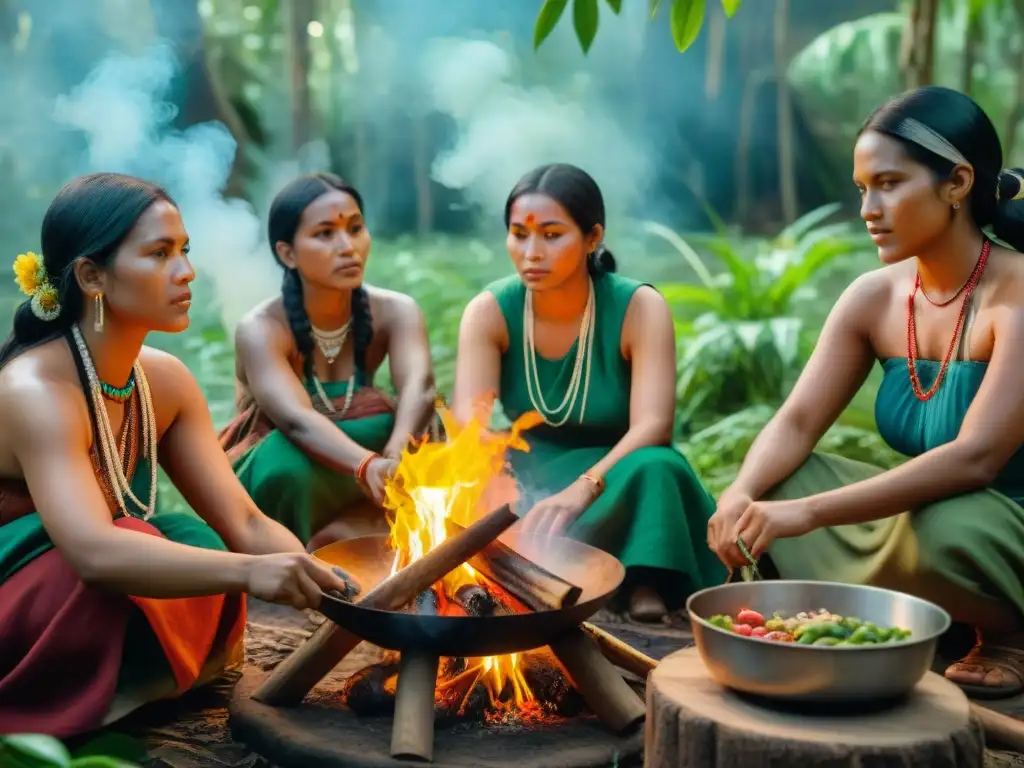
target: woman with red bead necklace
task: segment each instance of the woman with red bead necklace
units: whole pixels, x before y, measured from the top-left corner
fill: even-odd
[[[915,594],[944,606],[956,621],[976,627],[979,642],[966,658],[946,669],[946,676],[977,697],[1011,696],[1024,689],[1024,367],[1024,260],[1018,250],[1024,250],[1024,171],[1002,170],[1002,149],[992,122],[971,98],[949,89],[927,86],[881,105],[866,121],[854,150],[854,181],[861,192],[861,212],[885,266],[858,278],[844,293],[830,314],[811,359],[789,398],[754,443],[734,484],[723,494],[708,527],[708,543],[729,566],[745,563],[738,541],[787,579],[822,579],[880,586]],[[910,459],[892,471],[813,452],[814,446],[859,389],[877,359],[885,372],[876,400],[876,420],[883,439]],[[1014,249],[991,242],[983,227]]]

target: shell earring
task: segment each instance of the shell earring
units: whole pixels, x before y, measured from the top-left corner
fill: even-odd
[[[102,332],[104,323],[104,305],[102,291],[95,296],[94,329],[97,332]]]

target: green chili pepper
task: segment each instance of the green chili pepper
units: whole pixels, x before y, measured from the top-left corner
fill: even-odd
[[[816,643],[814,642],[824,635],[821,627],[818,625],[811,625],[801,628],[797,637],[796,642],[800,644],[810,645]]]
[[[864,624],[853,632],[847,640],[852,644],[858,645],[865,644],[874,644],[878,642],[878,638],[877,631],[866,624]]]
[[[841,644],[843,641],[838,638],[831,636],[823,636],[814,641],[812,644],[816,646],[835,646]]]
[[[840,622],[841,624],[852,632],[860,627],[863,623],[861,619],[856,617],[844,617]]]

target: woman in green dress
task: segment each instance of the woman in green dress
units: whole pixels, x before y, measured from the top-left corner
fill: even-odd
[[[461,322],[454,400],[455,417],[468,419],[483,397],[496,396],[509,419],[536,410],[544,422],[524,434],[531,451],[513,451],[508,457],[521,488],[521,503],[525,505],[524,530],[573,536],[613,554],[627,567],[626,593],[630,615],[639,620],[659,620],[691,592],[724,581],[725,569],[703,545],[704,530],[715,504],[671,441],[675,410],[676,356],[673,321],[665,299],[650,286],[618,275],[613,255],[602,245],[606,211],[600,189],[590,176],[575,166],[558,164],[536,168],[519,181],[506,202],[507,247],[517,274],[494,283],[468,304]]]
[[[257,509],[232,472],[219,445],[206,402],[195,379],[178,359],[144,345],[149,332],[182,333],[189,325],[191,269],[188,236],[178,210],[165,191],[140,179],[116,174],[97,174],[73,180],[58,193],[44,217],[41,235],[42,256],[22,253],[13,265],[17,281],[29,298],[16,310],[13,332],[0,347],[0,733],[42,733],[66,739],[104,726],[148,702],[179,695],[218,676],[229,663],[240,662],[245,621],[245,594],[302,608],[318,606],[322,589],[345,588],[344,583],[307,554],[296,537]],[[157,466],[162,467],[196,514],[157,512]]]
[[[274,257],[285,270],[281,295],[260,304],[243,319],[235,332],[238,415],[220,436],[239,478],[260,508],[294,532],[311,550],[359,531],[361,526],[381,527],[385,517],[379,508],[385,484],[408,441],[426,430],[434,414],[433,370],[423,314],[412,297],[364,284],[363,275],[371,244],[361,196],[352,186],[332,174],[321,173],[298,178],[279,191],[269,211],[268,235]],[[397,403],[373,386],[374,375],[386,357],[398,392]]]
[[[1024,372],[1024,260],[1018,252],[992,243],[982,230],[987,227],[1015,249],[1024,248],[1024,189],[1020,170],[1002,170],[1002,150],[992,122],[970,97],[944,88],[930,87],[909,92],[881,106],[865,123],[854,150],[854,180],[862,195],[861,212],[885,266],[858,278],[844,293],[830,314],[811,359],[789,398],[754,443],[733,485],[722,496],[708,528],[708,542],[729,565],[743,564],[736,540],[742,539],[755,557],[765,552],[782,578],[831,580],[882,586],[925,597],[946,608],[956,621],[976,627],[979,642],[967,657],[946,669],[946,676],[977,696],[1013,695],[1022,689],[1024,660]],[[877,429],[893,448],[913,458],[890,470],[812,452],[817,441],[851,400],[877,359],[885,373],[876,400]]]

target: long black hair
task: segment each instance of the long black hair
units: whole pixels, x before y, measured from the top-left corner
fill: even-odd
[[[361,212],[365,211],[362,197],[352,185],[335,175],[328,173],[317,173],[299,177],[281,189],[271,204],[268,220],[269,243],[275,259],[285,270],[282,283],[282,296],[285,313],[298,350],[302,357],[305,375],[312,379],[314,343],[311,324],[304,305],[302,282],[297,270],[288,267],[277,254],[276,245],[279,241],[292,244],[305,209],[321,196],[333,190],[345,192],[355,200]],[[351,306],[355,352],[355,372],[358,380],[366,382],[366,353],[373,336],[371,308],[367,291],[361,286],[353,290]]]
[[[994,234],[1016,250],[1024,252],[1024,200],[1013,199],[1022,189],[1023,170],[1017,169],[1004,169],[1002,148],[996,129],[982,108],[970,97],[952,89],[936,86],[927,86],[904,93],[879,106],[866,120],[860,131],[872,130],[891,136],[901,143],[909,157],[930,169],[938,181],[949,179],[956,163],[915,141],[915,121],[929,129],[947,142],[974,168],[974,182],[969,198],[969,212],[979,228],[991,227]]]
[[[53,320],[44,320],[33,314],[31,298],[17,307],[11,333],[0,347],[0,368],[26,350],[62,336],[83,316],[84,296],[74,274],[74,262],[84,258],[103,268],[109,267],[120,245],[130,233],[143,213],[157,200],[173,201],[163,188],[133,176],[111,173],[98,173],[76,178],[62,188],[48,207],[41,226],[41,257],[50,282],[56,290],[60,307],[59,313]]]
[[[605,227],[605,205],[600,188],[590,175],[578,167],[568,164],[549,164],[534,169],[522,177],[513,188],[505,204],[504,221],[507,230],[510,222],[511,208],[519,197],[529,194],[544,194],[564,207],[584,235],[589,235],[597,224]],[[600,242],[595,250],[587,256],[588,272],[594,277],[617,271],[616,262],[612,253]]]

